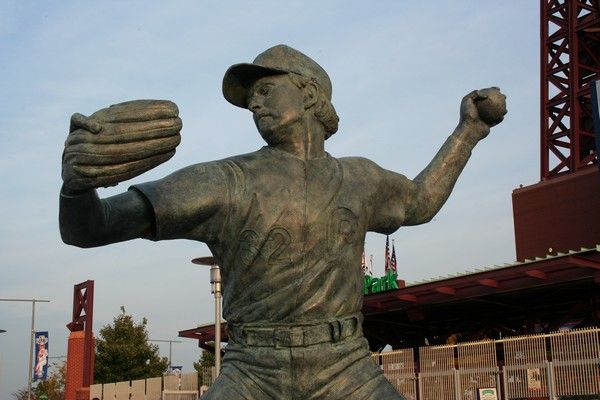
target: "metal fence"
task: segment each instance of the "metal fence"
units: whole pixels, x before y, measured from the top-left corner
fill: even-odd
[[[506,393],[505,399],[518,399],[532,397],[548,397],[551,392],[550,388],[549,371],[549,362],[545,336],[527,336],[510,339],[503,342],[504,356],[504,378],[503,382]]]
[[[483,388],[499,388],[499,371],[495,343],[492,341],[484,341],[482,342],[468,343],[457,346],[458,382],[458,388],[460,388],[459,396],[463,399],[478,400],[478,389]]]
[[[373,359],[382,369],[385,375],[388,379],[399,392],[404,394],[407,400],[417,400],[417,381],[415,372],[414,349],[405,349],[390,353],[374,354]]]
[[[420,363],[420,372],[418,376],[419,397],[423,400],[454,400],[456,395],[457,385],[454,364],[455,359],[454,354],[455,347],[437,346],[423,347],[419,349]]]
[[[200,374],[202,377],[202,381],[201,381],[203,386],[211,386],[214,381],[216,378],[216,368],[214,367],[203,367],[202,373]]]
[[[552,364],[552,373],[555,393],[559,396],[586,395],[591,395],[600,393],[600,367],[599,360],[600,356],[599,337],[599,330],[584,330],[582,331],[576,331],[568,335],[557,335],[550,338],[552,355],[553,359]]]
[[[417,349],[404,349],[372,355],[373,361],[380,366],[384,374],[396,389],[408,400],[478,400],[482,397],[480,392],[485,390],[496,395],[497,400],[537,399],[542,398],[553,400],[570,396],[599,396],[588,399],[600,399],[600,328],[584,329],[540,335],[536,335],[441,346],[424,346]],[[107,400],[195,400],[215,379],[214,367],[204,369],[201,374],[192,373],[174,377],[153,378],[144,380],[91,386],[90,399]],[[199,377],[204,387],[198,388]]]
[[[553,400],[570,396],[598,396],[591,399],[600,399],[600,329],[595,328],[577,330],[488,341],[462,343],[457,345],[433,346],[420,347],[415,353],[411,348],[372,355],[372,359],[381,367],[386,377],[407,400],[477,400],[481,398],[480,391],[486,390],[500,400],[543,398]],[[499,362],[498,354],[502,355],[503,362]]]

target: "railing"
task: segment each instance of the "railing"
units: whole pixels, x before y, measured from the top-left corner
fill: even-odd
[[[547,398],[552,400],[567,396],[600,395],[600,328],[588,328],[577,330],[540,335],[535,335],[440,346],[424,346],[417,349],[405,349],[373,354],[372,358],[395,388],[408,400],[476,400],[481,397],[480,391],[485,390],[496,395],[497,400],[536,398]],[[176,377],[153,378],[139,381],[123,382],[101,385],[92,385],[90,393],[90,400],[195,400],[204,390],[198,387],[199,377],[204,386],[210,386],[215,379],[214,367],[204,369],[201,374],[183,374],[180,379]],[[498,352],[503,353],[503,367],[498,364]]]
[[[420,347],[414,357],[411,348],[377,354],[373,354],[372,358],[382,369],[386,377],[408,400],[478,400],[480,390],[488,389],[495,393],[498,400],[537,398],[557,399],[568,396],[600,395],[600,328],[588,328],[577,330],[540,335],[523,336],[504,339],[462,343],[457,345],[431,346]],[[503,353],[504,366],[498,366],[498,350]],[[414,361],[418,358],[419,362],[418,373]]]
[[[554,383],[556,394],[560,396],[585,395],[591,395],[600,393],[600,366],[599,361],[600,353],[598,344],[599,342],[599,332],[592,330],[584,330],[582,331],[576,331],[569,335],[559,335],[550,337],[551,345]]]

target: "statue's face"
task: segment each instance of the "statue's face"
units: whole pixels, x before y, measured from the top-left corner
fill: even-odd
[[[248,108],[253,114],[253,118],[257,128],[264,140],[270,145],[277,145],[295,137],[291,134],[301,127],[302,117],[305,111],[302,90],[295,85],[287,75],[277,75],[262,78],[256,81],[248,92]]]

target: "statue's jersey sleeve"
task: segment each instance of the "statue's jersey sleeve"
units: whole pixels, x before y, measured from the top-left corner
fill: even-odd
[[[358,157],[347,157],[341,159],[347,174],[351,178],[352,184],[356,189],[356,197],[362,197],[366,208],[367,220],[367,230],[387,234],[394,232],[404,223],[407,211],[409,211],[413,201],[413,183],[403,175],[384,169],[369,159]]]
[[[180,239],[189,239],[207,242],[215,241],[218,237],[221,230],[228,203],[230,175],[224,162],[215,161],[193,165],[182,169],[159,180],[132,186],[132,189],[142,193],[151,205],[154,213],[154,231],[151,240]]]

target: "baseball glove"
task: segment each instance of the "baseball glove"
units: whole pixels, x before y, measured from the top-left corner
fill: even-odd
[[[175,154],[175,150],[180,141],[181,120],[178,116],[178,108],[173,102],[162,100],[135,100],[114,105],[100,110],[88,117],[78,114],[72,115],[70,132],[66,141],[63,156],[63,164],[62,177],[66,187],[72,191],[81,191],[91,188],[112,186],[141,174],[168,160]]]

